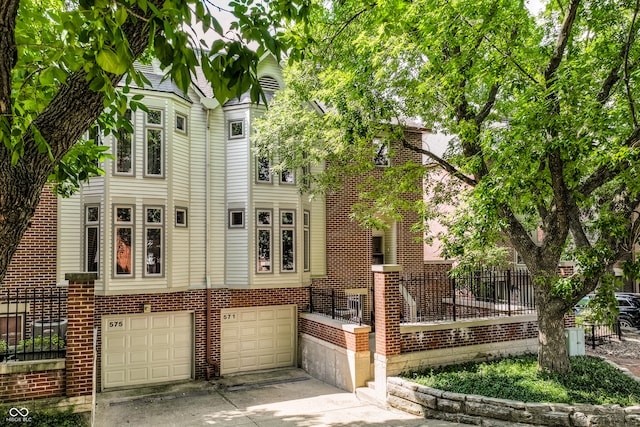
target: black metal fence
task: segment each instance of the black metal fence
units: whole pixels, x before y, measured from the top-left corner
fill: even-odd
[[[617,339],[619,342],[622,338],[622,332],[619,320],[617,318],[616,321],[613,325],[598,323],[583,323],[580,327],[584,329],[585,339],[585,344],[590,345],[593,350],[599,345],[610,342]]]
[[[33,360],[50,359],[64,357],[66,349],[67,311],[67,290],[63,288],[52,288],[12,289],[0,289],[0,361],[19,360]]]
[[[360,325],[365,321],[364,316],[366,295],[360,294],[347,294],[341,290],[309,287],[309,312],[323,315],[335,319],[350,323],[355,323]]]
[[[400,281],[403,299],[402,322],[407,323],[439,321],[455,321],[459,319],[492,317],[531,313],[535,311],[534,291],[528,271],[512,270],[481,270],[453,278],[447,273],[427,273],[404,276]]]

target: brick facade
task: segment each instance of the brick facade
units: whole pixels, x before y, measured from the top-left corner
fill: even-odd
[[[401,350],[400,323],[401,303],[402,299],[399,288],[399,283],[400,273],[399,269],[388,271],[382,266],[374,266],[375,294],[375,317],[376,339],[376,353],[384,356],[388,356],[400,354]]]
[[[2,288],[21,288],[30,287],[37,288],[55,286],[56,280],[57,234],[57,198],[47,186],[41,193],[40,202],[10,264],[2,284]]]
[[[365,183],[366,176],[344,178],[341,192],[326,194],[326,239],[327,277],[313,280],[313,286],[338,289],[361,288],[372,288],[371,266],[373,258],[372,247],[373,231],[360,226],[357,222],[351,219],[352,206],[357,203],[362,203],[359,187]],[[403,212],[404,218],[397,225],[396,263],[402,265],[406,273],[416,273],[424,271],[424,253],[423,244],[419,239],[422,235],[411,231],[411,226],[419,221],[416,212]],[[395,152],[394,163],[401,164],[409,160],[421,164],[421,155],[398,146],[394,146]],[[422,143],[422,131],[408,130],[405,134],[405,139],[420,148]],[[385,168],[377,168],[370,173],[375,177],[382,179]],[[412,200],[419,200],[422,196],[422,192],[406,196]]]

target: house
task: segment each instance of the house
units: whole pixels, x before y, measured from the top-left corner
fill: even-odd
[[[270,173],[268,159],[254,157],[250,136],[252,121],[264,111],[264,106],[254,105],[247,96],[219,106],[206,86],[193,86],[186,95],[169,81],[162,82],[160,71],[150,66],[141,69],[154,86],[131,91],[142,94],[148,111],[129,112],[134,133],[119,132],[104,139],[116,159],[105,162],[105,176],[92,178],[75,196],[59,200],[58,219],[57,283],[64,283],[64,274],[71,271],[97,272],[95,316],[98,333],[98,388],[104,389],[296,365],[297,314],[306,307],[312,278],[326,276],[325,239],[325,207],[322,201],[312,202],[295,187],[296,172]],[[280,69],[273,57],[265,57],[257,72],[267,95],[282,85]]]

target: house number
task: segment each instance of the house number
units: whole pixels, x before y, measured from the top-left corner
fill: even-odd
[[[124,322],[121,320],[118,320],[114,321],[109,321],[108,323],[108,327],[111,329],[116,329],[123,328],[124,326]]]
[[[236,318],[236,314],[234,313],[231,313],[227,314],[223,314],[222,317],[223,320],[235,320]]]

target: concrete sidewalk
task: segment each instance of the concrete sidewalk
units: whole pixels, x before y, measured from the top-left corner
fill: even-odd
[[[271,372],[228,377],[215,383],[196,381],[168,386],[160,386],[98,393],[95,421],[95,427],[132,426],[151,426],[156,427],[185,426],[300,426],[309,427],[332,426],[401,426],[446,427],[462,425],[436,420],[429,420],[394,410],[387,410],[360,400],[352,393],[345,392],[315,379],[299,369],[286,369]]]

